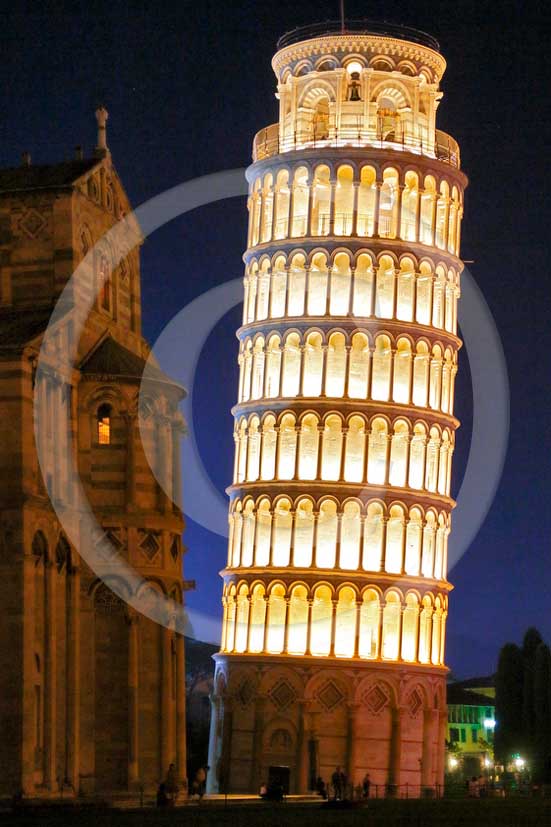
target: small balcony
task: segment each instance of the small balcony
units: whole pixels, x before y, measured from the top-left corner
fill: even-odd
[[[416,154],[436,159],[458,169],[460,168],[460,151],[458,143],[449,134],[436,129],[434,142],[424,142],[419,139],[404,135],[398,140],[389,140],[375,134],[371,131],[331,128],[324,137],[315,137],[310,133],[296,133],[281,140],[279,134],[279,124],[275,123],[261,130],[256,134],[253,144],[253,162],[289,152],[312,149],[343,148],[348,147],[352,149],[363,148],[388,149]]]

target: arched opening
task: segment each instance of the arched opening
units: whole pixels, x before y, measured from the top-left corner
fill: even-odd
[[[367,571],[379,572],[382,568],[384,531],[383,508],[379,503],[369,503],[367,510],[367,514],[365,522],[364,535],[363,568]]]
[[[416,283],[416,321],[421,324],[429,325],[431,323],[432,309],[432,289],[433,275],[431,265],[424,260],[420,265]]]
[[[412,322],[414,313],[415,281],[415,270],[413,260],[408,257],[404,257],[400,262],[400,268],[397,278],[397,309],[396,314],[398,319]]]
[[[299,334],[295,333],[289,333],[285,340],[283,359],[283,370],[282,393],[283,397],[294,397],[298,395],[300,386],[300,367],[301,359]]]
[[[328,97],[324,96],[319,98],[316,104],[313,116],[312,125],[312,132],[314,141],[325,140],[329,137],[329,108],[330,102]]]
[[[271,654],[281,654],[284,648],[285,628],[286,613],[285,590],[282,584],[277,584],[271,587],[268,604],[268,618],[267,651]]]
[[[335,218],[334,231],[336,235],[346,236],[350,236],[352,232],[354,205],[354,173],[353,168],[349,165],[340,165],[337,171],[337,178],[335,194]]]
[[[405,176],[405,184],[402,196],[400,232],[401,239],[412,241],[416,241],[417,229],[417,223],[419,196],[419,182],[418,175],[412,171],[408,171]]]
[[[270,561],[271,529],[272,519],[270,509],[270,503],[268,499],[264,498],[258,503],[256,520],[255,557],[255,565],[258,567],[265,567],[269,565]]]
[[[327,165],[320,165],[315,168],[313,186],[312,219],[312,235],[317,236],[324,236],[329,234],[329,225],[331,193],[330,170]]]
[[[342,423],[340,417],[336,415],[329,415],[325,421],[323,435],[323,446],[321,475],[323,480],[336,480],[340,479],[340,473],[342,449]]]
[[[421,198],[420,242],[427,245],[432,245],[434,237],[435,208],[436,200],[436,183],[433,175],[426,175],[424,182],[424,189]]]
[[[373,267],[371,257],[367,254],[363,253],[358,256],[354,277],[353,315],[361,317],[370,317],[373,313]]]
[[[254,586],[251,597],[250,615],[251,614],[248,651],[252,653],[259,653],[263,651],[264,647],[264,637],[266,614],[266,605],[265,590],[263,584],[258,584]]]
[[[420,509],[414,507],[410,509],[409,520],[407,525],[406,538],[405,573],[414,576],[418,576],[420,572],[421,560],[422,524],[422,517]]]
[[[306,167],[298,167],[295,172],[293,182],[292,216],[291,233],[292,237],[302,237],[306,235],[307,230],[309,194],[308,175],[308,171]]]
[[[264,480],[274,479],[275,475],[277,433],[275,429],[275,417],[270,414],[265,417],[262,426],[261,466],[261,478]]]
[[[327,351],[327,363],[325,387],[325,396],[339,398],[344,397],[344,392],[346,373],[346,357],[345,338],[342,333],[338,332],[330,334]]]
[[[358,416],[352,416],[348,422],[348,428],[346,436],[346,445],[344,471],[344,479],[348,482],[362,482],[364,478],[365,450],[366,434],[365,427],[365,423],[362,417]]]
[[[376,337],[373,359],[371,396],[375,400],[388,401],[390,392],[391,361],[392,357],[391,345],[389,337],[385,335],[380,335]]]
[[[264,350],[265,342],[263,336],[258,336],[254,343],[253,350],[252,377],[251,398],[258,399],[263,396],[264,374],[264,369],[265,357]]]
[[[288,567],[290,559],[290,549],[292,529],[292,522],[291,503],[288,498],[280,498],[277,503],[274,515],[274,544],[272,556],[272,562],[275,567]]]
[[[325,254],[321,253],[316,253],[312,259],[309,276],[308,305],[308,314],[314,316],[322,316],[326,315],[327,303],[328,277],[327,258]]]
[[[319,332],[315,331],[307,334],[304,350],[303,395],[307,397],[316,397],[320,396],[322,388],[323,372],[323,359],[322,338]]]
[[[301,480],[311,480],[316,479],[317,475],[319,444],[319,421],[317,416],[313,414],[308,414],[301,419],[300,433],[299,470],[298,475]]]
[[[402,661],[412,662],[416,661],[417,651],[418,625],[419,609],[417,596],[411,593],[406,596],[405,607],[403,615],[402,641],[401,654]]]
[[[344,253],[338,253],[335,258],[331,274],[330,314],[336,316],[348,316],[350,298],[351,278],[350,262],[348,254]]]
[[[278,479],[293,479],[295,475],[296,457],[296,447],[297,437],[295,416],[289,413],[284,415],[280,421],[279,434]]]
[[[427,432],[425,425],[422,423],[415,423],[410,449],[409,478],[409,487],[419,490],[423,488],[425,465],[425,455]]]
[[[305,498],[300,500],[297,504],[295,515],[294,540],[294,566],[298,568],[307,568],[311,566],[314,534],[314,521],[313,506],[310,500]]]
[[[406,480],[408,460],[409,436],[409,427],[407,422],[403,420],[399,420],[395,423],[391,443],[389,478],[390,485],[401,487],[406,486]]]
[[[99,445],[111,445],[111,432],[112,410],[111,405],[104,403],[98,407],[96,416],[97,426],[97,441]]]
[[[399,655],[400,637],[401,615],[401,600],[398,593],[391,591],[386,595],[386,603],[383,611],[382,648],[382,657],[386,660],[397,660]]]
[[[322,585],[317,587],[314,594],[312,609],[312,614],[310,636],[310,650],[312,655],[317,656],[326,656],[330,654],[331,642],[332,612],[333,612],[332,597],[330,587]]]
[[[395,505],[390,508],[387,530],[385,564],[385,571],[391,573],[401,573],[403,566],[404,526],[404,510],[400,505]]]
[[[255,523],[254,504],[252,500],[248,500],[245,505],[243,516],[243,527],[242,546],[241,565],[245,567],[251,567],[253,563],[254,542],[255,534]]]
[[[367,336],[361,333],[357,333],[352,336],[349,359],[348,390],[349,398],[366,399],[368,395],[369,379],[369,364],[370,360],[369,347]]]
[[[318,525],[316,547],[316,566],[320,568],[331,569],[335,567],[337,530],[337,507],[333,500],[326,500],[321,503],[318,519]]]
[[[396,238],[397,234],[398,213],[399,205],[399,181],[397,169],[391,168],[386,168],[383,173],[383,179],[380,191],[378,232],[380,237],[391,238]]]
[[[286,264],[284,256],[277,256],[274,262],[272,270],[271,297],[271,303],[270,314],[272,318],[279,318],[285,315],[287,285],[287,277]]]
[[[291,261],[288,277],[288,316],[300,316],[304,315],[305,292],[306,284],[305,258],[303,254],[296,254]]]
[[[275,228],[275,239],[283,239],[287,237],[288,233],[289,214],[290,202],[289,174],[287,170],[281,170],[277,175],[276,182],[275,205],[276,205]]]
[[[245,652],[247,648],[249,609],[249,603],[248,588],[245,583],[239,587],[237,598],[236,619],[235,652]]]
[[[268,317],[269,307],[270,281],[269,268],[270,264],[268,259],[263,259],[258,277],[258,290],[257,303],[256,320],[263,320]]]
[[[342,657],[350,658],[354,656],[356,635],[356,592],[350,587],[346,586],[340,589],[336,608],[335,629],[335,656]]]
[[[381,418],[377,418],[372,421],[371,430],[369,435],[368,458],[368,483],[381,485],[385,483],[386,473],[388,442],[388,426],[386,420]]]
[[[420,618],[419,645],[419,663],[428,664],[430,660],[431,650],[432,626],[432,618],[433,610],[431,597],[427,595],[422,599],[422,608]]]
[[[379,643],[380,609],[379,596],[375,590],[368,590],[364,593],[361,606],[360,617],[359,654],[361,658],[374,659],[378,658]]]
[[[382,256],[379,263],[379,267],[377,273],[375,315],[380,318],[392,318],[394,315],[394,305],[395,283],[396,278],[394,262],[389,256]]]
[[[270,337],[268,341],[266,357],[266,381],[265,394],[267,398],[276,398],[279,394],[281,363],[280,337],[276,334]]]
[[[412,394],[413,404],[419,407],[426,407],[428,403],[429,367],[429,356],[428,345],[423,341],[419,341],[416,346],[416,354],[414,360],[413,383],[413,392]]]
[[[264,176],[262,203],[263,207],[262,211],[261,230],[260,236],[262,242],[266,242],[270,240],[272,235],[273,213],[274,202],[273,179],[272,175],[269,173]]]
[[[412,362],[411,343],[406,337],[398,338],[394,359],[393,390],[393,398],[396,403],[409,404],[410,395],[411,375]]]
[[[308,614],[309,610],[307,598],[307,591],[305,587],[301,585],[297,585],[292,588],[289,606],[288,633],[288,641],[287,650],[289,654],[298,655],[302,655],[306,653],[308,634]]]
[[[341,569],[352,570],[357,570],[359,566],[360,544],[361,536],[360,507],[358,503],[353,501],[345,504],[343,511],[341,529],[341,534],[340,557],[339,561]]]
[[[376,172],[374,168],[370,166],[365,166],[361,169],[358,194],[357,236],[370,237],[374,234],[376,195]]]

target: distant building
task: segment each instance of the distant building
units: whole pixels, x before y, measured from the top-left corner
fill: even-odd
[[[448,721],[447,741],[448,745],[448,770],[451,774],[456,771],[466,776],[478,775],[493,768],[493,748],[495,721],[495,678],[491,677],[477,678],[449,684],[447,689]]]

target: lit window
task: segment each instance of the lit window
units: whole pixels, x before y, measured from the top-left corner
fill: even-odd
[[[111,441],[111,407],[106,404],[99,406],[97,413],[97,425],[98,443],[101,445],[109,445]]]

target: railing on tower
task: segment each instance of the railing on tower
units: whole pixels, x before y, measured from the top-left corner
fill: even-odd
[[[307,149],[348,147],[355,148],[368,147],[412,152],[435,158],[456,168],[460,169],[460,152],[458,143],[448,134],[440,130],[435,130],[435,142],[430,142],[404,135],[399,140],[391,141],[366,130],[347,128],[338,129],[333,127],[322,137],[317,136],[310,131],[295,133],[281,139],[279,133],[279,124],[275,123],[261,130],[255,135],[253,146],[253,162],[258,161],[287,152]]]
[[[439,42],[429,34],[411,27],[395,24],[385,21],[380,21],[368,19],[354,19],[344,21],[344,29],[341,21],[327,21],[298,27],[284,34],[278,41],[277,46],[279,50],[296,43],[324,36],[346,35],[352,33],[369,35],[384,36],[416,43],[438,52],[440,48]]]

